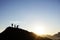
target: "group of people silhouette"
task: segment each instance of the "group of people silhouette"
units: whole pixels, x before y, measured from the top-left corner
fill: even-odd
[[[11,27],[18,28],[20,26],[18,25],[11,24]]]

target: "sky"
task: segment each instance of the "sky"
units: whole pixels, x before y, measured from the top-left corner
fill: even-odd
[[[0,32],[1,32],[7,28],[11,23],[17,24],[21,25],[18,27],[29,31],[33,31],[34,27],[40,26],[38,27],[44,27],[46,31],[46,34],[54,34],[58,32],[60,32],[60,0],[0,0]]]

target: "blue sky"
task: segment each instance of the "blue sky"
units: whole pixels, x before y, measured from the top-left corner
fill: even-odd
[[[60,1],[58,0],[0,0],[0,33],[2,31],[8,26],[12,23],[18,24],[21,26],[19,27],[27,30],[32,31],[32,30],[35,25],[39,26],[38,25],[41,27],[45,27],[46,30],[49,30],[45,32],[48,34],[52,34],[56,33],[60,31]]]

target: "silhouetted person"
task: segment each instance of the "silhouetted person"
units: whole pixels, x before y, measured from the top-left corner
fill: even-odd
[[[14,28],[16,28],[16,25],[14,25]]]
[[[17,25],[17,29],[19,26],[20,25]]]
[[[13,27],[13,24],[10,25]]]

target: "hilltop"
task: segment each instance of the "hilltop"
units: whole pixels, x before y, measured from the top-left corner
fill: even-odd
[[[43,38],[43,37],[38,36],[32,32],[28,32],[28,31],[20,28],[8,27],[1,33],[0,34],[0,40],[52,40],[46,37]]]
[[[11,39],[16,40],[20,40],[18,39],[23,40],[31,40],[35,39],[32,34],[34,33],[32,33],[22,29],[10,27],[6,28],[0,35],[0,39],[5,40],[13,40]]]

